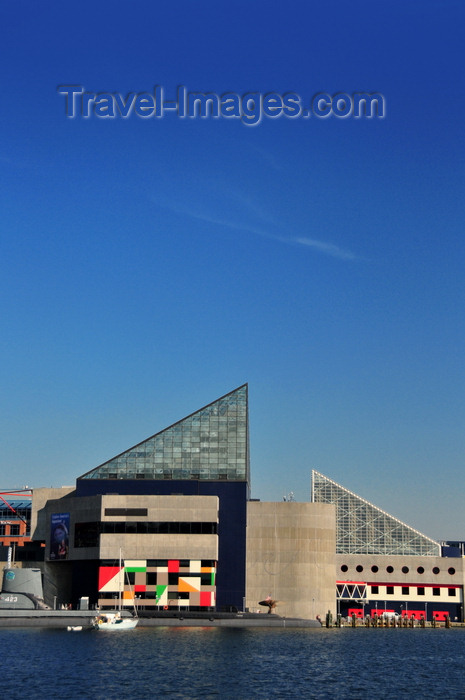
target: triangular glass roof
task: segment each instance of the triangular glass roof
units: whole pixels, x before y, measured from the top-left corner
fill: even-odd
[[[336,552],[342,554],[416,555],[440,556],[440,544],[424,535],[328,478],[312,469],[312,502],[336,504]]]
[[[248,386],[245,384],[220,398],[83,475],[79,479],[104,479],[207,480],[249,481],[248,404]]]

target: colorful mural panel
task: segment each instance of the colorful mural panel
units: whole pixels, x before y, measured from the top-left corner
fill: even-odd
[[[216,606],[216,561],[194,560],[126,560],[124,567],[101,565],[99,569],[99,607],[114,607],[116,597],[124,584],[123,603],[126,607],[135,604],[140,608],[164,609],[193,608],[210,608]]]

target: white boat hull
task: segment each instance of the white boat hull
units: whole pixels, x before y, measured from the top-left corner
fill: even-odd
[[[137,618],[124,618],[105,615],[107,616],[102,616],[107,619],[97,618],[94,622],[94,629],[101,631],[120,631],[134,629],[137,625],[139,621]]]

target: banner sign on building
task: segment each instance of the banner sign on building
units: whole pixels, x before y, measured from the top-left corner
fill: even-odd
[[[63,560],[68,558],[69,548],[69,528],[70,514],[68,513],[51,514],[51,529],[50,552],[50,560]]]

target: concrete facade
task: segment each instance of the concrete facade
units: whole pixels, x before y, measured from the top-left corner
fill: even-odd
[[[115,594],[121,584],[117,580],[110,582],[121,555],[133,579],[133,586],[128,583],[130,594],[125,597],[127,605],[134,604],[136,599],[141,608],[167,605],[172,606],[188,605],[198,606],[201,598],[205,605],[214,606],[216,590],[214,580],[218,558],[218,520],[219,500],[217,496],[156,495],[98,495],[83,497],[75,496],[75,491],[41,489],[35,513],[35,532],[46,542],[44,568],[44,596],[47,603],[53,607],[71,603],[75,606],[81,596],[89,596],[92,605],[113,606]],[[55,517],[66,524],[68,537],[63,554],[57,557],[52,550],[54,521]],[[168,576],[169,561],[178,563],[176,583]],[[202,574],[208,570],[209,583],[201,582]],[[180,591],[178,578],[182,578]]]
[[[452,618],[463,619],[463,593],[465,582],[464,557],[357,555],[337,554],[336,559],[337,582],[359,582],[366,585],[366,600],[361,604],[361,598],[351,600],[339,600],[339,607],[344,614],[348,609],[360,608],[363,614],[371,614],[373,610],[394,610],[400,614],[411,614],[416,610],[418,619],[423,613],[428,620],[435,613],[442,616],[448,611]]]
[[[43,533],[47,542],[45,554],[45,561],[50,560],[50,521],[53,513],[66,512],[70,514],[70,531],[68,560],[111,559],[118,560],[120,548],[124,555],[133,559],[157,558],[162,559],[218,559],[218,537],[214,534],[155,534],[135,532],[101,533],[98,539],[98,547],[76,546],[76,526],[91,523],[140,523],[161,522],[165,523],[180,522],[192,523],[199,522],[218,523],[218,498],[214,496],[102,495],[83,498],[70,496],[60,499],[48,500],[38,517],[38,526]],[[146,511],[145,514],[127,514],[131,511]],[[107,512],[119,511],[118,515]]]
[[[64,487],[48,488],[44,487],[40,488],[33,488],[31,520],[31,540],[45,541],[49,533],[49,523],[45,521],[43,510],[49,500],[61,499],[75,492],[75,487],[62,486]]]
[[[329,609],[334,616],[336,609],[335,581],[336,575],[335,557],[336,537],[334,506],[326,504],[286,502],[252,502],[248,502],[247,530],[247,561],[246,606],[252,611],[259,609],[258,602],[269,596],[279,601],[276,610],[279,614],[288,617],[315,618],[318,614],[323,618]]]

